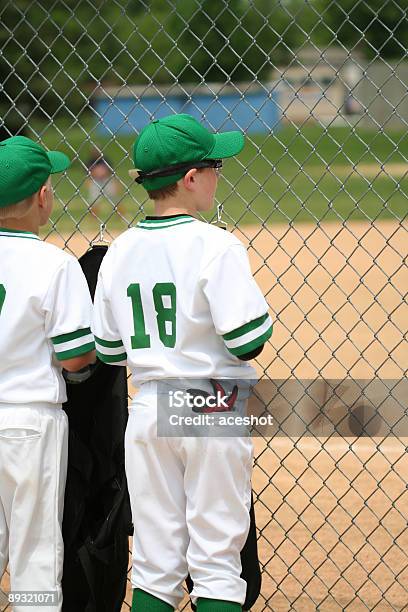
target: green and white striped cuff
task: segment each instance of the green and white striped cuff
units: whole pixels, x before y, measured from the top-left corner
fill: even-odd
[[[105,340],[95,336],[96,350],[97,357],[103,362],[109,364],[122,365],[126,365],[127,355],[122,341],[120,340],[111,341]]]
[[[56,356],[60,360],[66,360],[80,356],[95,349],[94,337],[89,327],[88,328],[80,329],[73,332],[64,334],[51,338]]]
[[[267,312],[266,314],[224,335],[223,338],[228,349],[233,355],[238,356],[251,352],[266,342],[272,336],[272,322]]]

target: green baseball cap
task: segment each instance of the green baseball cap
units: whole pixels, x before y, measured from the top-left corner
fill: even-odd
[[[143,128],[133,147],[133,157],[135,168],[143,173],[163,169],[167,170],[173,166],[207,160],[221,159],[231,157],[239,153],[244,145],[244,134],[239,131],[232,131],[220,133],[211,133],[191,115],[185,114],[174,114],[154,121]],[[175,174],[151,178],[147,177],[143,178],[142,185],[148,190],[155,190],[173,184],[183,177],[187,170],[182,171],[175,167]],[[130,171],[131,177],[139,174],[134,171]]]
[[[48,178],[52,174],[64,171],[69,167],[71,162],[65,154],[57,151],[47,151],[39,144],[24,136],[14,136],[0,142],[0,209],[21,201],[38,191]]]

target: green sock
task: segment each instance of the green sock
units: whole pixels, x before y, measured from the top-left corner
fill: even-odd
[[[173,612],[173,607],[169,604],[150,594],[138,588],[133,590],[132,612]]]
[[[242,608],[241,605],[235,602],[213,599],[202,598],[198,598],[197,603],[197,612],[241,612]]]

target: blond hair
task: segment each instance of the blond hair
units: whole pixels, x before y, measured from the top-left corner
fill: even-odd
[[[0,208],[0,220],[11,219],[20,219],[24,217],[29,213],[34,202],[34,198],[36,194],[32,194],[32,195],[19,202]]]
[[[34,203],[36,196],[42,188],[44,186],[52,186],[50,175],[38,191],[21,201],[4,207],[0,207],[0,220],[13,219],[20,219],[26,216],[30,211]]]

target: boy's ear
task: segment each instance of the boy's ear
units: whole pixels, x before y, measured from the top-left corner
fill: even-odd
[[[38,193],[38,199],[39,205],[40,207],[44,207],[46,202],[46,192],[47,188],[46,185],[43,185],[40,189]]]
[[[196,178],[197,170],[198,169],[194,168],[190,170],[184,175],[183,180],[184,187],[188,190],[191,190],[194,186]]]
[[[49,186],[46,182],[40,189],[38,193],[38,199],[39,205],[41,208],[46,206],[47,200],[47,191],[49,190]]]

